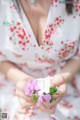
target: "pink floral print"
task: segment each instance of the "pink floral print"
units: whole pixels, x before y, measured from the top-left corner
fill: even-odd
[[[19,8],[17,5],[16,0],[0,0],[0,62],[4,61],[8,61],[12,62],[18,66],[21,70],[25,72],[25,73],[35,77],[35,78],[39,78],[43,77],[44,78],[48,76],[52,76],[58,73],[59,73],[66,63],[67,60],[72,59],[80,60],[80,4],[73,4],[73,14],[69,15],[66,13],[65,4],[63,4],[59,3],[59,0],[52,0],[51,3],[48,16],[47,23],[45,30],[45,33],[43,39],[42,45],[39,46],[36,39],[30,26],[30,24],[20,4],[19,4]],[[80,74],[77,74],[73,79],[73,81],[68,84],[68,91],[67,95],[58,105],[56,112],[52,116],[45,113],[45,114],[40,111],[36,108],[36,111],[30,111],[24,115],[17,114],[17,110],[19,107],[19,102],[15,94],[15,87],[9,80],[8,81],[6,76],[0,75],[0,110],[8,113],[8,120],[42,120],[44,116],[44,120],[80,120],[80,85],[79,87],[80,81]],[[19,0],[17,0],[18,2],[19,3]]]

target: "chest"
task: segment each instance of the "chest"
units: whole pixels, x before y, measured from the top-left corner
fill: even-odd
[[[23,10],[25,14],[26,18],[27,18],[31,28],[32,32],[34,35],[39,46],[42,44],[43,37],[45,32],[46,24],[47,23],[49,8],[50,10],[51,1],[49,0],[48,3],[47,1],[45,5],[43,1],[43,5],[38,4],[35,6],[31,5],[33,6],[28,6],[26,7],[24,3],[22,1],[20,2]]]
[[[36,14],[35,11],[34,11],[29,14],[27,14],[28,20],[29,21],[32,32],[35,37],[36,40],[39,46],[41,45],[43,41],[43,37],[45,33],[46,24],[47,20],[47,15],[44,13],[43,15],[42,11],[36,11]],[[34,15],[31,15],[32,14]]]

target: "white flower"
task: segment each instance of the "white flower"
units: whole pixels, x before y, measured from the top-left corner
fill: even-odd
[[[47,77],[45,78],[41,78],[37,79],[37,83],[41,90],[39,91],[39,95],[42,95],[45,91],[45,93],[49,93],[50,85],[51,77]]]
[[[37,78],[37,83],[40,89],[39,94],[40,95],[44,94],[43,93],[44,84],[45,84],[44,78],[39,78],[38,80]]]

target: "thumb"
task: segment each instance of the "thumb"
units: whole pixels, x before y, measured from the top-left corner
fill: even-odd
[[[56,75],[52,78],[51,82],[51,86],[59,86],[65,83],[64,77],[61,75]]]

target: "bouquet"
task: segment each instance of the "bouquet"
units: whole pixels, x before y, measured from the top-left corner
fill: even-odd
[[[51,97],[55,94],[58,94],[58,87],[54,86],[52,88],[50,82],[51,84],[51,77],[47,77],[45,78],[40,78],[36,80],[35,79],[31,80],[28,82],[27,81],[25,92],[26,95],[32,97],[33,102],[40,103],[44,102],[42,101],[50,102],[50,104],[53,100],[53,97]]]

